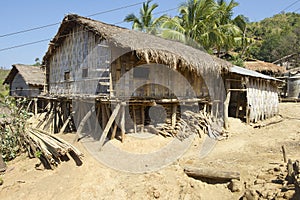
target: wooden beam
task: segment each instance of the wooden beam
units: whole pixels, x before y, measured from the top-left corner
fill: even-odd
[[[227,89],[230,91],[240,92],[244,92],[248,90],[246,89]]]
[[[120,109],[121,105],[119,104],[117,104],[114,110],[107,123],[103,132],[99,141],[100,147],[99,151],[100,150],[101,150],[105,141],[105,137],[106,138],[111,126],[117,115]]]

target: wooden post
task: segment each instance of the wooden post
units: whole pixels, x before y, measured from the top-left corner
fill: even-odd
[[[119,120],[120,122],[120,114],[117,114],[115,121],[114,127],[111,135],[111,139],[114,139],[117,131]]]
[[[121,140],[123,144],[125,137],[125,106],[127,105],[122,105],[122,109],[121,114],[122,112],[121,121]]]
[[[106,113],[105,106],[104,104],[101,104],[101,108],[102,120],[102,129],[104,129],[107,123],[107,117]]]
[[[95,132],[96,134],[99,130],[99,126],[100,126],[99,122],[99,118],[101,110],[99,103],[97,101],[96,106],[97,110],[95,122]]]
[[[57,122],[58,121],[57,114],[57,102],[58,101],[54,100],[54,113],[53,128],[53,133],[58,133]]]
[[[286,146],[282,145],[282,150],[284,162],[285,164],[287,162],[286,153],[285,147]]]
[[[172,109],[171,107],[172,112],[171,121],[171,126],[174,127],[175,127],[176,123],[176,119],[177,105],[175,102],[173,105],[172,103]]]
[[[37,98],[34,98],[34,114],[37,115],[38,111],[38,109]]]
[[[2,157],[2,153],[0,151],[0,172],[4,172],[6,170],[6,166],[5,162],[4,162]]]
[[[68,118],[64,123],[61,129],[60,130],[59,134],[65,133],[64,132],[72,117],[70,115]]]
[[[141,108],[141,122],[142,120],[141,125],[141,133],[145,132],[144,131],[145,116],[144,107],[144,105],[142,105]]]
[[[133,115],[134,129],[134,133],[137,133],[137,129],[136,118],[135,107],[133,104],[132,109]]]
[[[100,150],[101,150],[106,138],[110,128],[118,113],[120,109],[120,104],[117,104],[117,105],[109,119],[105,128],[103,132],[99,141],[100,145]]]
[[[240,100],[241,94],[242,93],[238,92],[237,104],[236,111],[236,118],[240,117],[239,116]]]
[[[229,108],[230,99],[231,93],[229,89],[230,89],[230,82],[228,81],[226,81],[226,98],[224,104],[224,128],[227,129],[229,128],[228,114]]]

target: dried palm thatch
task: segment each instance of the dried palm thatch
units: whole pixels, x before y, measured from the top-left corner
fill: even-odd
[[[245,68],[248,69],[262,73],[273,74],[282,74],[286,71],[284,67],[276,65],[272,63],[262,61],[258,60],[254,60],[256,61],[248,61],[243,64],[245,64]]]
[[[19,64],[15,64],[11,66],[13,67],[10,72],[7,76],[3,83],[4,84],[10,84],[13,80],[17,73],[19,73],[22,77],[26,83],[26,84],[34,86],[43,86],[45,83],[45,76],[40,66],[36,66]]]
[[[43,63],[47,63],[51,56],[72,30],[77,26],[83,26],[87,32],[89,31],[97,35],[104,40],[108,41],[111,48],[116,48],[126,50],[127,52],[134,51],[139,58],[148,62],[165,64],[175,69],[179,68],[183,71],[188,70],[202,75],[213,72],[218,72],[219,75],[223,71],[227,71],[232,65],[230,63],[208,54],[198,49],[182,44],[182,43],[165,39],[152,35],[141,32],[131,30],[108,24],[102,22],[79,16],[71,13],[64,18],[57,34],[51,42],[48,50],[43,59]]]

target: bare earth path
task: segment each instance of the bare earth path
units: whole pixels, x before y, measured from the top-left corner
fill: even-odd
[[[281,146],[286,145],[288,158],[300,160],[300,104],[290,103],[280,104],[280,113],[284,120],[279,123],[257,129],[247,126],[236,119],[230,119],[231,123],[229,139],[218,142],[210,154],[203,159],[199,159],[199,153],[203,139],[196,138],[189,150],[182,157],[172,164],[158,171],[150,173],[135,174],[113,170],[100,163],[90,155],[81,143],[75,143],[76,147],[80,149],[85,155],[82,166],[77,167],[73,160],[60,164],[55,170],[37,170],[33,167],[38,163],[38,159],[29,159],[22,156],[13,161],[8,163],[8,170],[3,177],[4,183],[0,188],[0,199],[28,199],[32,200],[45,199],[139,199],[220,199],[224,200],[239,199],[244,192],[242,187],[240,192],[232,193],[228,188],[226,183],[210,184],[187,177],[183,171],[183,166],[190,165],[202,166],[231,171],[237,171],[241,173],[240,185],[254,185],[255,179],[273,175],[271,171],[283,162]],[[131,145],[129,140],[124,144],[124,148],[144,149],[153,148],[151,144]],[[60,136],[69,141],[73,140],[74,135],[68,134]],[[265,187],[275,188],[279,185],[270,183],[265,183]]]

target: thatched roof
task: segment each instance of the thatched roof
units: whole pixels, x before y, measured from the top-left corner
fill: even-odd
[[[75,26],[81,26],[85,27],[85,30],[90,31],[108,41],[110,45],[130,51],[135,51],[138,57],[148,62],[160,63],[165,64],[174,68],[180,68],[183,70],[187,69],[193,72],[200,74],[209,71],[220,72],[226,70],[233,65],[226,61],[220,59],[202,51],[175,41],[165,39],[152,35],[119,27],[114,25],[107,24],[102,22],[79,16],[71,13],[64,18],[58,32],[51,42],[47,52],[43,59],[43,63],[47,66],[47,62],[58,46],[63,42],[66,37],[65,36],[69,34]]]
[[[247,61],[243,64],[245,64],[245,68],[248,69],[259,72],[263,73],[272,74],[281,74],[285,72],[285,68],[274,64],[272,63],[262,61],[258,60],[253,60],[255,61]]]
[[[26,83],[26,84],[36,86],[41,86],[45,84],[45,78],[46,78],[40,66],[36,66],[19,64],[15,64],[11,66],[13,67],[10,72],[7,76],[3,83],[4,84],[9,84],[12,82],[18,72],[20,74]]]

